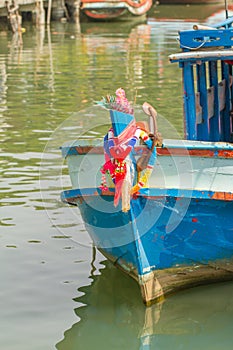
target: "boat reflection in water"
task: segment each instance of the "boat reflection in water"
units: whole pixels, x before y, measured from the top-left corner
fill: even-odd
[[[233,348],[230,341],[233,328],[232,324],[233,314],[233,283],[194,288],[170,297],[166,301],[146,307],[141,303],[139,287],[136,282],[124,275],[107,261],[100,275],[92,276],[93,282],[88,286],[84,286],[78,290],[84,294],[76,299],[80,306],[75,311],[80,320],[65,332],[63,340],[56,345],[57,350],[100,349],[146,349],[167,350],[190,349],[206,349],[219,350],[224,343],[224,350]]]

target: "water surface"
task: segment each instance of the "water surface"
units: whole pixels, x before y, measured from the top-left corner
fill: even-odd
[[[107,263],[101,254],[93,249],[77,209],[64,206],[60,201],[59,195],[61,190],[70,186],[66,167],[60,155],[59,146],[64,142],[84,135],[90,138],[102,137],[109,123],[105,113],[93,107],[94,102],[119,87],[124,87],[130,99],[140,106],[145,100],[154,105],[159,113],[159,125],[165,138],[175,134],[183,135],[181,76],[178,66],[169,63],[168,55],[178,50],[177,35],[178,30],[191,28],[192,24],[198,21],[204,22],[216,8],[212,6],[200,7],[161,6],[153,8],[146,23],[86,23],[81,25],[53,23],[50,29],[44,28],[37,30],[28,23],[24,24],[26,32],[23,36],[23,47],[18,46],[17,39],[9,32],[0,32],[0,237],[0,346],[5,350],[34,350],[57,349],[61,350],[86,349],[219,349],[232,349],[232,338],[233,310],[232,305],[233,285],[229,283],[190,290],[170,298],[162,304],[146,309],[141,301],[138,286]]]

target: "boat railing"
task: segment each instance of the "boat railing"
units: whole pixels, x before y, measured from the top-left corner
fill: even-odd
[[[195,50],[203,48],[224,47],[224,48],[231,47],[233,43],[233,28],[227,29],[218,29],[213,28],[209,29],[205,29],[185,31],[180,32],[179,42],[180,44],[180,48],[184,50],[184,51]]]
[[[212,27],[217,28],[230,28],[233,22],[233,17],[231,16],[225,19],[225,20],[213,25],[211,25]]]
[[[179,32],[179,38],[181,53],[175,54],[169,56],[171,62],[178,62],[183,72],[184,122],[185,120],[185,138],[191,140],[216,141],[233,142],[233,113],[232,109],[233,91],[232,76],[233,54],[233,28],[221,29],[211,28],[185,31]],[[224,22],[226,27],[233,22],[232,18]]]

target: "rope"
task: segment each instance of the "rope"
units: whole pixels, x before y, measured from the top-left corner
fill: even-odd
[[[203,47],[205,44],[206,43],[209,41],[206,39],[197,47],[194,48],[183,45],[180,43],[180,39],[178,36],[176,39],[179,43],[180,47],[183,48],[191,50],[197,50]]]

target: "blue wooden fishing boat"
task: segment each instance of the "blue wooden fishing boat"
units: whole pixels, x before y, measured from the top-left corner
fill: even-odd
[[[68,143],[62,146],[62,154],[67,160],[72,185],[72,189],[62,192],[61,197],[64,202],[78,207],[88,232],[97,248],[116,266],[132,277],[139,283],[143,300],[147,305],[181,289],[217,281],[229,280],[233,278],[233,117],[232,105],[233,93],[232,75],[233,53],[232,46],[233,40],[232,17],[212,27],[200,27],[179,33],[180,53],[169,56],[171,62],[178,63],[183,75],[183,87],[185,140],[163,140],[158,132],[156,121],[156,112],[147,102],[142,107],[149,119],[149,127],[144,123],[136,123],[132,108],[125,97],[123,89],[117,89],[116,97],[108,96],[98,103],[106,108],[110,116],[112,127],[104,139],[90,142],[83,140]]]

